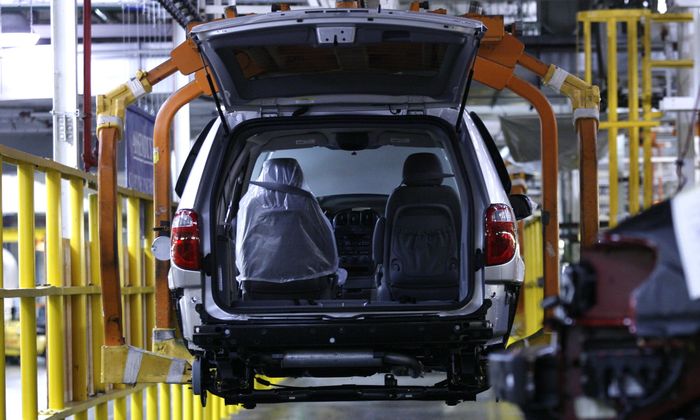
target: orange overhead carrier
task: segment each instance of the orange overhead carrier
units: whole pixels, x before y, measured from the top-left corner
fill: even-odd
[[[97,96],[97,132],[99,141],[98,189],[99,223],[103,313],[105,341],[103,361],[110,360],[110,364],[102,367],[103,382],[119,383],[124,381],[124,366],[130,354],[139,353],[139,374],[134,378],[141,382],[183,382],[187,380],[190,368],[188,352],[176,343],[167,279],[169,263],[161,261],[156,262],[156,318],[152,352],[125,346],[117,249],[116,212],[117,206],[116,145],[122,135],[124,114],[126,107],[151,91],[152,86],[178,71],[185,75],[194,74],[194,80],[171,95],[161,107],[156,118],[154,137],[154,227],[162,226],[170,222],[170,129],[175,113],[186,104],[203,94],[212,95],[205,67],[194,42],[188,39],[172,51],[170,59],[146,72],[138,72],[136,77],[105,95]],[[169,368],[179,367],[181,376],[168,375]],[[166,367],[162,372],[144,369],[149,365]]]
[[[598,126],[600,94],[597,86],[591,85],[553,65],[548,65],[524,52],[525,45],[506,30],[502,16],[488,16],[467,14],[466,17],[482,21],[488,29],[483,38],[474,67],[474,79],[496,90],[508,89],[531,103],[539,115],[541,132],[542,192],[542,209],[544,268],[544,297],[558,296],[559,255],[558,200],[557,191],[558,169],[558,148],[557,125],[552,107],[539,89],[515,75],[515,67],[519,65],[537,75],[547,85],[571,99],[575,124],[579,138],[580,155],[581,227],[581,244],[589,245],[596,241],[599,223],[596,143]]]
[[[172,51],[169,60],[146,72],[138,72],[136,77],[107,94],[97,97],[97,132],[99,140],[98,188],[100,251],[105,343],[102,360],[111,362],[102,368],[103,383],[123,383],[126,360],[134,353],[139,353],[138,375],[133,376],[134,382],[187,382],[190,374],[189,354],[183,346],[177,344],[167,281],[168,262],[158,261],[156,267],[156,321],[152,352],[125,345],[123,326],[117,252],[116,210],[117,206],[116,145],[122,134],[125,108],[140,97],[151,92],[152,86],[178,71],[185,75],[194,74],[194,80],[171,95],[158,112],[154,134],[154,227],[167,226],[171,219],[170,182],[170,129],[175,113],[183,106],[201,95],[212,95],[207,70],[193,41],[188,39]],[[600,95],[597,87],[588,84],[553,65],[548,65],[524,53],[524,45],[507,31],[500,16],[465,15],[481,21],[488,27],[475,63],[474,79],[497,90],[508,89],[530,102],[540,115],[543,174],[543,216],[545,297],[558,294],[558,269],[557,164],[558,160],[556,122],[552,108],[539,89],[514,75],[515,65],[520,65],[538,75],[548,85],[572,99],[574,118],[581,144],[582,244],[591,244],[595,239],[598,227],[596,137]],[[410,10],[419,11],[422,5],[415,1]],[[231,18],[236,16],[235,9],[226,12]],[[432,13],[444,13],[443,9]]]

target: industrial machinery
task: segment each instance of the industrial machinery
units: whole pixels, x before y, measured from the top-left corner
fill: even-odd
[[[599,242],[583,251],[581,261],[568,267],[563,275],[560,295],[544,302],[557,313],[550,323],[556,338],[552,344],[513,349],[490,356],[490,380],[497,397],[520,405],[527,418],[627,418],[642,419],[665,418],[696,418],[700,413],[700,365],[698,355],[700,332],[700,301],[698,297],[698,266],[697,262],[698,222],[692,215],[700,201],[700,189],[695,189],[656,205],[605,233]]]

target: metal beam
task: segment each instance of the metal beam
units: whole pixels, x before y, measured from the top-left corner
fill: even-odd
[[[160,37],[171,35],[168,26],[155,26],[148,24],[123,24],[117,23],[115,24],[92,24],[92,38],[109,38],[113,39],[122,38],[127,30],[133,34],[143,34],[144,38],[147,36],[152,39],[154,35]],[[45,39],[51,39],[52,34],[50,25],[34,24],[33,31]],[[77,39],[82,39],[83,35],[83,24],[73,25],[77,32]]]

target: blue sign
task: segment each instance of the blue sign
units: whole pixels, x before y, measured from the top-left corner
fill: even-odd
[[[126,110],[125,119],[126,163],[127,183],[127,187],[151,195],[153,192],[153,137],[155,118],[141,109],[130,105]]]

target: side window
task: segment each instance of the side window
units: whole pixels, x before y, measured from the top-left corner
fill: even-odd
[[[495,142],[480,117],[474,112],[470,112],[471,117],[480,134],[483,139],[488,151],[495,166],[504,189],[508,195],[510,194],[512,186],[510,176],[503,160],[499,152]]]
[[[175,187],[175,191],[179,198],[181,197],[191,170],[197,156],[210,130],[217,118],[215,118],[210,121],[200,133],[192,146],[184,164],[181,172],[178,177]]]

